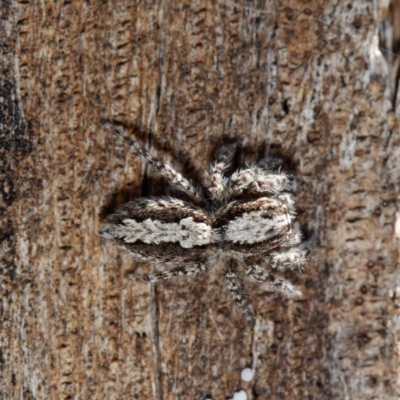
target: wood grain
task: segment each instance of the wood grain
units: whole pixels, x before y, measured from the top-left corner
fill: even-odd
[[[399,125],[388,89],[387,68],[375,38],[384,10],[372,2],[319,1],[253,2],[180,0],[95,1],[25,1],[3,0],[0,26],[2,51],[0,159],[1,312],[1,396],[5,399],[226,399],[242,388],[250,399],[398,399],[397,313],[396,309],[397,243],[394,237],[398,177]],[[125,273],[139,267],[99,241],[98,231],[107,214],[127,200],[143,195],[169,193],[165,184],[101,126],[100,117],[118,121],[137,132],[156,153],[198,182],[222,138],[238,138],[237,167],[267,156],[282,157],[285,169],[296,175],[298,216],[307,238],[313,240],[313,252],[305,273],[291,277],[304,293],[299,299],[288,299],[251,284],[246,287],[257,318],[252,330],[232,307],[228,294],[222,290],[222,265],[217,263],[209,275],[152,287],[123,278]],[[248,383],[240,381],[240,371],[247,366],[254,368],[256,376]]]

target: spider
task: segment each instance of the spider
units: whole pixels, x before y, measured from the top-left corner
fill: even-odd
[[[208,270],[217,258],[223,259],[225,266],[225,285],[235,303],[242,311],[247,322],[252,323],[251,310],[246,298],[242,277],[247,277],[274,289],[290,295],[300,295],[299,291],[287,280],[275,274],[275,271],[301,270],[306,260],[306,248],[301,243],[301,232],[295,218],[294,201],[291,192],[293,183],[290,177],[281,171],[268,172],[265,161],[236,171],[228,178],[224,173],[230,166],[235,150],[235,144],[221,146],[214,161],[205,174],[202,187],[197,187],[170,166],[153,156],[136,138],[128,137],[122,128],[102,120],[103,125],[117,136],[121,136],[129,147],[154,168],[178,191],[183,192],[190,202],[173,197],[148,197],[136,199],[123,205],[107,218],[107,223],[100,229],[100,236],[116,245],[136,261],[156,266],[155,271],[144,275],[132,275],[139,281],[155,282],[179,276],[196,276]]]

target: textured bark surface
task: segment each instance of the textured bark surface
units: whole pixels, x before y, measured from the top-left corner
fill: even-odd
[[[1,397],[5,399],[226,399],[242,388],[250,399],[398,399],[397,321],[396,317],[397,243],[394,238],[399,154],[399,124],[388,86],[387,67],[377,45],[377,30],[386,12],[373,2],[319,1],[254,2],[172,0],[152,1],[3,1],[1,5],[1,104],[0,161],[1,319]],[[304,294],[296,300],[267,292],[261,286],[247,284],[250,301],[257,315],[254,329],[248,327],[223,290],[222,265],[216,265],[209,275],[154,287],[134,283],[123,276],[136,267],[100,241],[97,233],[106,215],[123,202],[143,194],[166,194],[169,189],[100,125],[100,117],[116,120],[140,131],[143,140],[158,153],[194,180],[200,180],[221,137],[238,138],[237,166],[270,155],[283,158],[285,169],[294,173],[299,183],[296,195],[299,218],[307,237],[314,239],[312,258],[303,274],[292,277]],[[255,369],[255,378],[247,383],[240,380],[240,372],[247,365]]]

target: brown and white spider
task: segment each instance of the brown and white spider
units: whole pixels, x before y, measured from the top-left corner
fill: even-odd
[[[125,204],[108,217],[108,223],[101,228],[100,235],[122,249],[138,262],[156,265],[156,271],[143,276],[134,275],[138,281],[156,282],[178,276],[194,276],[206,271],[217,257],[225,261],[225,284],[235,303],[243,312],[249,325],[252,320],[241,277],[243,275],[272,288],[292,295],[301,294],[290,282],[271,271],[301,270],[306,258],[306,251],[301,242],[301,233],[295,220],[294,201],[290,191],[293,185],[287,174],[280,172],[269,172],[262,163],[234,172],[229,178],[223,174],[229,166],[234,154],[234,146],[221,147],[214,162],[205,174],[202,187],[198,188],[171,167],[151,155],[138,140],[127,137],[123,130],[112,124],[102,121],[105,127],[124,139],[133,151],[141,156],[179,191],[184,192],[190,201],[169,197],[154,197],[140,198]],[[261,266],[268,265],[268,269]]]

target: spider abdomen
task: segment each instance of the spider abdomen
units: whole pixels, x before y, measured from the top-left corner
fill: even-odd
[[[216,240],[212,229],[211,220],[203,210],[187,202],[173,198],[147,198],[141,199],[125,204],[108,217],[108,223],[102,227],[100,234],[103,238],[114,241],[118,246],[123,248],[131,254],[137,254],[142,257],[152,257],[165,260],[167,258],[172,260],[185,258],[185,253],[190,249],[196,253],[196,247],[201,254],[206,246]]]
[[[180,242],[181,246],[185,248],[190,248],[194,246],[201,246],[212,242],[212,232],[211,221],[204,211],[188,202],[173,198],[147,198],[141,199],[125,204],[108,217],[109,224],[104,225],[101,230],[101,235],[108,239],[121,239],[126,243],[134,243],[138,241],[149,244],[158,244],[162,242]]]

